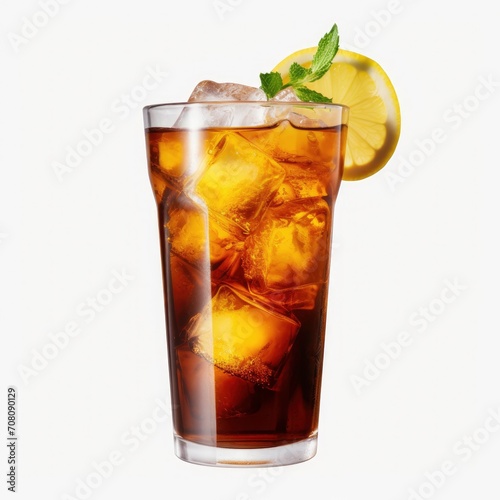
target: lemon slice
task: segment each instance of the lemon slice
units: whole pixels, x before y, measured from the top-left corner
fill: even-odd
[[[350,108],[346,151],[343,180],[358,180],[363,179],[379,171],[390,159],[399,140],[401,120],[399,103],[393,85],[385,72],[378,63],[360,54],[339,49],[328,72],[318,81],[306,84],[307,87],[333,99],[333,102],[345,105]],[[310,68],[312,59],[317,50],[317,46],[293,53],[277,65],[273,70],[281,73],[285,84],[289,79],[288,71],[293,61]]]

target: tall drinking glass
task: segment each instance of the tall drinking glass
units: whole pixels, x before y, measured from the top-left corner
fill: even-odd
[[[158,206],[175,447],[176,456],[191,463],[228,466],[267,466],[297,463],[314,457],[316,449],[334,205],[342,176],[347,129],[348,109],[340,105],[266,102],[213,102],[154,105],[145,108],[144,113],[150,177]]]

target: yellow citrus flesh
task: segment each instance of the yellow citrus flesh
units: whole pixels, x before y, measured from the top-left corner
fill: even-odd
[[[334,103],[342,104],[350,107],[349,116],[346,153],[343,180],[358,180],[366,178],[381,169],[388,161],[392,155],[399,139],[401,123],[399,103],[393,86],[387,75],[378,63],[360,54],[344,50],[339,50],[330,69],[321,79],[305,86],[333,99]],[[294,61],[308,68],[317,49],[314,47],[293,53],[277,65],[273,71],[281,72],[285,84],[289,79],[288,70]]]

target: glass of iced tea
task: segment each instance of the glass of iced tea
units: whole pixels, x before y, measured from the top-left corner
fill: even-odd
[[[334,205],[342,176],[347,130],[347,108],[341,105],[262,101],[258,102],[197,102],[148,106],[144,111],[150,177],[158,207],[175,446],[177,457],[192,463],[227,466],[267,466],[297,463],[314,457],[316,449]]]

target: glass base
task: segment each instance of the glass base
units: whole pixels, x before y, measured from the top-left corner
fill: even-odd
[[[266,467],[290,465],[306,461],[314,457],[317,450],[317,434],[309,438],[290,444],[267,448],[225,448],[202,445],[188,441],[178,436],[174,436],[174,447],[176,456],[182,460],[194,464],[224,467]]]

